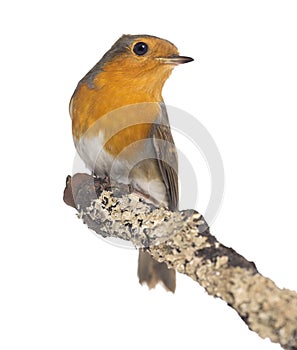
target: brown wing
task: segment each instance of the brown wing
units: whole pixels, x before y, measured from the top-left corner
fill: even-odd
[[[169,209],[176,210],[178,206],[179,195],[178,192],[178,166],[177,153],[176,149],[171,132],[166,109],[165,105],[161,103],[161,113],[160,117],[156,123],[152,126],[151,136],[153,140],[153,143],[156,154],[156,156],[162,177],[167,190],[168,199],[169,203]]]

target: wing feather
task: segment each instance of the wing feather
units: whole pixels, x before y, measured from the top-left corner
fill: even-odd
[[[169,209],[176,210],[178,206],[179,195],[178,190],[178,164],[177,153],[170,127],[167,113],[165,105],[162,102],[160,116],[157,122],[152,126],[151,136],[153,140],[153,143],[156,154],[156,157],[163,180],[166,187],[169,205]]]

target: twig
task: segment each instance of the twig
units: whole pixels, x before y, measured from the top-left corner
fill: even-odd
[[[268,337],[272,342],[279,343],[284,349],[297,350],[297,292],[278,288],[273,281],[264,277],[258,272],[254,263],[248,261],[232,249],[224,246],[209,232],[209,228],[202,215],[193,210],[174,212],[147,203],[127,186],[119,184],[112,186],[106,181],[97,179],[85,174],[76,174],[72,179],[68,176],[64,197],[66,203],[78,209],[80,218],[93,230],[104,237],[115,237],[131,241],[137,247],[144,247],[157,261],[166,263],[169,267],[187,275],[200,284],[210,295],[220,298],[237,311],[239,315],[252,331],[256,332],[262,338]]]

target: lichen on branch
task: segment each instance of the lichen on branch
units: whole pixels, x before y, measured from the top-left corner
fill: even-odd
[[[169,267],[187,275],[200,284],[211,295],[222,299],[237,312],[250,329],[256,332],[263,338],[268,337],[272,341],[280,344],[284,349],[297,350],[297,293],[286,289],[280,289],[269,279],[262,276],[258,271],[254,263],[247,260],[231,248],[226,247],[210,234],[209,228],[202,215],[193,210],[188,210],[172,212],[164,208],[157,208],[136,193],[128,186],[120,184],[111,184],[105,179],[95,179],[91,176],[86,174],[77,174],[72,178],[68,176],[64,196],[64,201],[78,210],[79,216],[90,228],[103,237],[115,237],[130,241],[138,248],[146,249],[154,259],[160,262],[165,262]]]

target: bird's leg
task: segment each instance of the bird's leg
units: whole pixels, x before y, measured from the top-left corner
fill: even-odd
[[[165,203],[161,203],[148,194],[140,191],[138,190],[130,184],[127,186],[129,187],[129,191],[130,193],[134,193],[136,194],[142,199],[146,202],[150,204],[152,204],[156,207],[166,207]]]
[[[130,193],[134,193],[138,195],[140,197],[146,200],[150,200],[151,197],[149,195],[142,192],[141,192],[134,187],[130,184],[128,184],[129,190]]]

